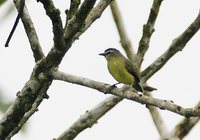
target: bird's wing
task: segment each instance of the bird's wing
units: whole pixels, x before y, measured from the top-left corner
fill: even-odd
[[[138,81],[140,81],[140,77],[137,69],[132,63],[133,62],[129,62],[131,61],[127,59],[125,62],[126,69],[127,69],[130,74],[134,76],[134,78]]]

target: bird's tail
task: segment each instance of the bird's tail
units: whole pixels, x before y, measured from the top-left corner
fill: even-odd
[[[136,90],[143,93],[144,91],[144,90],[141,84],[139,83],[141,82],[135,82],[133,86]]]
[[[155,88],[147,85],[143,85],[143,89],[147,91],[151,91],[150,92],[158,89]]]
[[[144,90],[147,91],[152,92],[150,91],[158,90],[156,88],[149,86],[146,84],[142,84],[139,82],[135,82],[134,84],[134,88],[138,91],[142,92],[143,94]]]
[[[155,88],[150,86],[149,86],[145,83],[143,84],[142,85],[143,89],[147,91],[151,91],[150,92],[158,89]]]

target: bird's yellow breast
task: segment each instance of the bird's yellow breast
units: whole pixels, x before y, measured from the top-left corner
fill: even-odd
[[[125,62],[123,60],[117,59],[118,60],[114,59],[116,60],[108,61],[107,67],[108,66],[109,73],[114,77],[114,79],[120,83],[131,85],[133,85],[134,81],[134,77],[129,73],[125,67]]]

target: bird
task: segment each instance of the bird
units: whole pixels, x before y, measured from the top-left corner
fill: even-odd
[[[128,59],[118,50],[114,48],[109,48],[104,51],[105,52],[98,54],[105,57],[107,61],[107,67],[109,72],[117,82],[122,83],[126,85],[130,85],[136,90],[143,93],[144,91],[144,90],[140,82],[141,78],[140,77],[140,73],[138,68]],[[116,85],[115,83],[114,85]]]

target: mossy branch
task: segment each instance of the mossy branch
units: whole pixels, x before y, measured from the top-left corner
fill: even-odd
[[[65,10],[66,17],[66,21],[64,29],[66,29],[68,25],[68,21],[74,16],[77,11],[79,6],[81,2],[80,0],[71,0],[70,3],[70,8]]]

